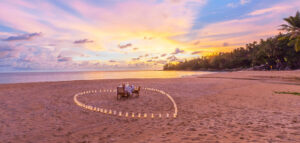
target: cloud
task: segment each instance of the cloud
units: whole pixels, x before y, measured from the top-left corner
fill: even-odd
[[[90,57],[90,55],[82,54],[78,55],[81,57]]]
[[[152,57],[151,59],[158,59],[159,57],[157,55],[156,57]]]
[[[139,47],[138,53],[141,54],[149,53],[142,59],[146,61],[153,55],[159,55],[163,53],[171,53],[173,49],[169,49],[165,47],[183,47],[184,45],[178,45],[177,41],[170,40],[170,36],[188,32],[193,25],[199,10],[207,0],[183,0],[173,3],[169,0],[157,1],[146,1],[130,0],[126,1],[110,2],[106,5],[92,1],[64,1],[59,3],[68,7],[68,9],[50,1],[40,1],[37,8],[36,3],[29,1],[18,1],[4,0],[4,2],[0,2],[1,11],[8,14],[0,14],[1,25],[11,28],[15,30],[29,33],[37,31],[45,32],[45,36],[31,43],[25,42],[20,44],[27,44],[26,46],[34,48],[34,52],[27,52],[21,57],[26,57],[29,53],[31,57],[42,55],[45,59],[30,62],[38,68],[43,67],[42,69],[46,69],[44,65],[55,68],[57,66],[64,68],[70,68],[75,67],[72,65],[87,67],[84,65],[79,65],[80,61],[88,61],[95,60],[95,56],[98,54],[97,60],[109,61],[112,57],[120,57],[117,62],[125,61],[132,58],[131,53],[125,54],[113,48],[119,44],[120,48],[126,48],[132,50],[138,50],[133,47]],[[62,53],[62,51],[72,51],[81,53],[89,53],[90,57]],[[133,45],[122,45],[128,43],[116,43],[120,41],[134,41]],[[12,36],[13,32],[9,32],[4,38]],[[87,44],[90,40],[94,40],[94,44]],[[81,45],[74,48],[74,44],[83,44]],[[55,43],[55,45],[45,45],[49,43]],[[22,60],[29,62],[30,58]],[[61,61],[73,61],[71,62],[56,62]],[[26,51],[25,48],[21,51]],[[44,55],[51,54],[47,56]]]
[[[168,57],[167,56],[167,60],[172,61],[177,61],[179,59],[175,56],[173,55]]]
[[[42,33],[31,33],[27,34],[24,34],[16,36],[11,36],[5,39],[2,40],[4,41],[20,41],[27,40],[31,40],[36,37],[38,37],[42,35]]]
[[[161,57],[164,57],[168,54],[161,54]]]
[[[119,43],[118,47],[121,49],[124,49],[129,47],[133,45],[131,43],[127,43],[129,44],[121,45]]]
[[[196,7],[198,8],[204,5],[207,0],[185,0],[179,3],[173,4],[168,0],[159,2],[153,0],[145,1],[130,0],[128,1],[121,1],[112,5],[113,6],[103,7],[90,3],[82,1],[68,2],[71,7],[83,16],[89,19],[92,19],[96,23],[100,23],[97,25],[106,26],[101,28],[119,33],[128,32],[139,34],[144,34],[148,36],[152,36],[152,34],[141,32],[142,31],[148,31],[163,33],[173,32],[174,34],[184,32],[190,28],[193,24],[193,20],[197,12]]]
[[[154,38],[150,37],[146,37],[145,35],[144,40],[152,40]]]
[[[94,41],[86,39],[80,39],[82,40],[77,40],[72,43],[76,44],[80,44],[89,43],[93,43]]]
[[[229,43],[225,42],[223,43],[223,47],[225,47],[229,46]]]
[[[132,61],[136,61],[140,60],[140,58],[132,58]]]
[[[25,56],[27,57],[20,58],[19,61],[24,62],[33,62],[34,60],[34,58],[30,56]]]
[[[200,43],[200,42],[201,41],[197,41],[192,44],[197,45]]]
[[[14,50],[10,47],[2,45],[0,45],[0,59],[5,58],[7,58],[9,55],[11,51],[12,51]]]
[[[5,45],[0,45],[0,52],[12,51],[13,48],[9,47],[11,46]]]
[[[58,56],[57,57],[57,61],[60,62],[67,62],[72,61],[72,57],[64,57],[60,55]]]
[[[178,3],[182,0],[171,0],[172,3]]]
[[[286,6],[280,5],[281,6],[276,6],[268,8],[256,10],[248,14],[248,15],[253,16],[255,16],[269,13],[276,12],[288,9],[290,6]]]
[[[156,63],[161,64],[166,64],[168,62],[164,60],[158,60],[160,61],[156,61]]]
[[[240,0],[239,2],[235,3],[231,2],[233,3],[229,3],[228,2],[227,7],[235,8],[239,6],[244,5],[251,2],[251,0]]]
[[[21,51],[17,47],[9,45],[3,44],[0,43],[0,59],[9,58],[18,58],[20,54]]]
[[[184,50],[180,50],[179,48],[176,48],[174,52],[171,54],[173,54],[176,55],[174,54],[184,53]]]
[[[203,53],[203,51],[195,51],[190,54],[195,55]]]
[[[56,44],[50,44],[52,43],[48,44],[48,46],[56,46]]]
[[[244,5],[251,2],[251,0],[240,0],[240,4],[243,5]]]
[[[117,61],[113,60],[109,60],[110,63],[115,63]]]
[[[228,3],[227,6],[228,7],[234,8],[238,6],[238,4],[232,3]]]
[[[74,62],[73,62],[71,57],[62,56],[62,54],[58,54],[61,56],[57,56],[57,52],[61,52],[55,48],[42,48],[44,47],[33,45],[30,41],[29,45],[17,43],[9,43],[9,45],[0,44],[0,64],[3,65],[10,65],[5,69],[3,70],[8,71],[12,71],[33,70],[52,70],[65,69],[69,69],[73,66]]]
[[[144,54],[146,55],[141,55],[137,58],[142,58],[147,57],[150,55],[148,54]]]

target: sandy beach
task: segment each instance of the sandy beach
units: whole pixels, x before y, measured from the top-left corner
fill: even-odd
[[[228,72],[212,74],[196,77],[165,79],[127,79],[76,81],[32,83],[10,84],[0,84],[0,142],[81,142],[110,143],[114,142],[123,143],[138,143],[159,142],[173,143],[193,142],[218,143],[264,142],[279,142],[300,143],[300,96],[288,94],[278,94],[274,92],[300,92],[300,71],[276,71],[272,72],[254,71],[244,71],[240,72]],[[113,88],[123,82],[129,82],[136,85],[163,90],[173,97],[178,107],[178,118],[147,118],[143,119],[122,117],[109,115],[84,109],[76,105],[73,100],[74,94],[86,90]],[[121,110],[130,112],[167,113],[174,110],[171,102],[166,97],[159,94],[142,91],[140,97],[117,101],[115,93],[101,96],[85,96],[78,98],[83,102],[96,106],[100,106],[110,109]]]

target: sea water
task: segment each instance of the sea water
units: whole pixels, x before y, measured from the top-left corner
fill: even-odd
[[[59,81],[85,80],[109,79],[124,79],[147,78],[179,78],[186,77],[203,75],[212,73],[213,72],[191,71],[86,71],[82,72],[26,72],[4,73],[0,73],[0,83],[4,84],[5,83],[19,83],[36,82]]]

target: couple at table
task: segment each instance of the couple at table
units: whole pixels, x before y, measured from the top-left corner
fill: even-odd
[[[131,85],[128,83],[120,85],[124,88],[125,92],[129,94],[129,95],[133,95],[132,94],[135,89],[134,85]]]

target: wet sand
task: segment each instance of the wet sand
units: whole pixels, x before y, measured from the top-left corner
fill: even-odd
[[[300,92],[300,71],[259,72],[251,71],[220,73],[196,77],[169,79],[133,79],[77,81],[10,84],[0,84],[0,142],[102,142],[134,143],[153,142],[179,143],[186,142],[203,142],[207,143],[224,142],[284,142],[295,143],[300,142],[300,96],[285,94],[276,94],[275,92],[287,91]],[[113,88],[123,82],[128,82],[145,87],[160,89],[170,94],[176,102],[178,107],[178,118],[145,119],[129,118],[108,115],[84,109],[76,105],[73,100],[74,94],[86,90]],[[157,94],[142,91],[140,97],[116,101],[116,94],[108,94],[101,96],[86,96],[79,98],[82,102],[96,106],[131,112],[164,113],[172,112],[174,110],[171,102],[164,96]]]

